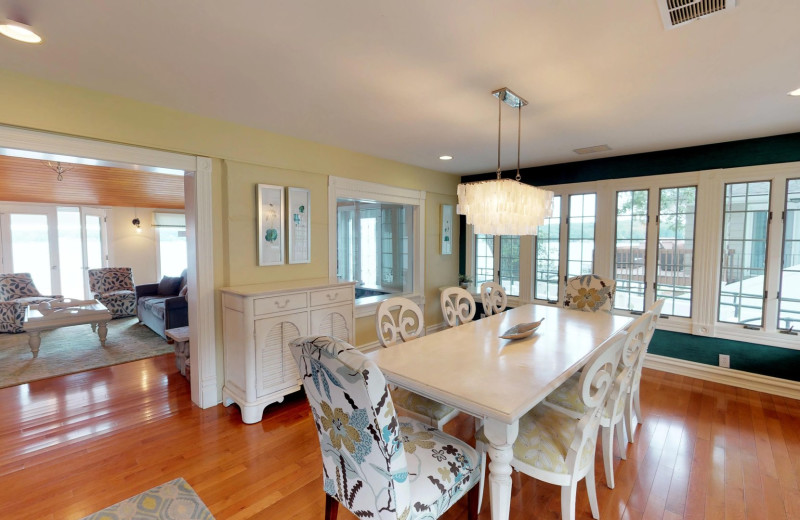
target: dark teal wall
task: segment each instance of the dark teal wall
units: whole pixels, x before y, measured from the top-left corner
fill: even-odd
[[[790,134],[631,155],[521,169],[522,181],[534,185],[550,185],[727,168],[731,168],[800,161],[800,132]],[[717,366],[719,353],[731,355],[731,368],[800,382],[800,351],[763,345],[663,331],[658,331],[651,342],[650,353]],[[495,178],[495,172],[462,177],[462,182],[467,182]],[[465,235],[460,239],[460,270],[465,272]],[[462,216],[461,229],[465,234],[466,223]],[[503,177],[509,177],[515,174],[510,172]],[[800,349],[800,335],[796,341]]]

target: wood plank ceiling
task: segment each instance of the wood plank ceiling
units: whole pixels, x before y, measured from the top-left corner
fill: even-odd
[[[68,164],[74,168],[63,174],[63,181],[57,181],[57,175],[44,161],[0,155],[0,201],[15,202],[52,203],[66,205],[76,205],[184,209],[184,190],[182,177],[117,168],[76,164]]]

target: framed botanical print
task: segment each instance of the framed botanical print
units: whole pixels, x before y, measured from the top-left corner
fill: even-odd
[[[453,232],[453,206],[448,204],[443,204],[441,207],[441,255],[448,255],[452,254]]]
[[[284,263],[284,190],[282,186],[259,184],[257,188],[258,220],[258,250],[260,266],[279,265]]]
[[[288,230],[289,264],[310,263],[310,192],[306,189],[290,187],[288,190]]]

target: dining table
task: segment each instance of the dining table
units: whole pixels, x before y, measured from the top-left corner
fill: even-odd
[[[511,504],[513,443],[517,437],[520,418],[583,366],[598,347],[632,321],[632,317],[615,315],[607,312],[583,312],[544,304],[526,304],[498,314],[435,332],[389,348],[378,349],[367,354],[378,366],[388,382],[454,407],[483,421],[484,433],[490,444],[489,483],[492,520],[508,520]],[[543,320],[538,328],[528,337],[512,340],[499,337],[514,326]]]

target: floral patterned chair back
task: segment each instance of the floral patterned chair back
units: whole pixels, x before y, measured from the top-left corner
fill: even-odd
[[[504,289],[500,284],[493,282],[486,282],[481,284],[480,289],[480,294],[482,303],[486,316],[490,316],[494,314],[498,314],[505,310],[508,300],[507,295]]]
[[[114,318],[133,316],[136,312],[136,297],[131,267],[114,267],[112,268],[88,269],[90,290],[96,299],[108,308]]]
[[[471,462],[458,448],[458,440],[415,421],[401,423],[394,411],[393,402],[383,375],[374,363],[349,344],[328,336],[298,338],[290,343],[291,352],[298,365],[317,431],[322,454],[324,492],[359,517],[386,520],[436,518],[478,481],[480,466],[473,450]],[[457,467],[457,484],[447,484],[444,477]],[[436,442],[437,434],[455,442],[444,446]],[[425,490],[424,497],[414,497],[412,506],[412,489],[416,491]],[[472,450],[465,445],[464,450]]]
[[[564,307],[571,309],[587,312],[592,312],[601,311],[612,312],[616,282],[611,279],[606,279],[594,274],[573,277],[567,280],[565,294]]]
[[[17,302],[24,306],[53,300],[54,298],[58,298],[61,296],[48,296],[40,294],[35,286],[30,273],[4,273],[0,275],[0,301],[9,302]]]

